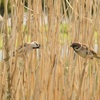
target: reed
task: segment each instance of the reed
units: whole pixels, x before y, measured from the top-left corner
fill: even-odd
[[[13,1],[15,0],[10,0],[11,14],[11,26],[9,26],[7,22],[8,18],[8,14],[7,7],[8,5],[7,0],[4,0],[4,5],[5,9],[4,16],[4,30],[0,34],[0,46],[3,53],[4,57],[8,57],[9,53],[13,53],[14,50],[21,44],[26,42],[37,41],[41,44],[41,48],[38,50],[34,50],[28,55],[27,60],[18,57],[10,58],[5,61],[4,60],[0,61],[0,100],[12,100],[10,99],[17,100],[89,100],[91,99],[96,100],[100,100],[100,81],[99,76],[100,78],[99,64],[100,66],[99,60],[95,59],[86,61],[73,52],[73,51],[70,47],[71,42],[81,42],[87,44],[90,48],[94,48],[100,55],[100,48],[99,50],[100,44],[99,40],[100,34],[100,30],[99,26],[100,26],[99,20],[100,14],[99,7],[100,9],[100,1],[98,0],[40,0],[27,0],[19,1],[21,0]],[[94,47],[98,44],[98,48]],[[83,64],[87,61],[87,65]],[[25,3],[28,3],[26,8]],[[24,17],[26,19],[26,23],[25,21]]]

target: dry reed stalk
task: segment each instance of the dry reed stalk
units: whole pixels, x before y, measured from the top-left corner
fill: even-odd
[[[97,26],[99,16],[100,10],[100,2],[98,0],[98,6],[95,17],[93,18],[95,19],[93,27],[93,32],[91,36],[91,39],[89,43],[91,44],[91,40],[93,39],[93,35],[96,29],[96,24]]]
[[[87,60],[84,64],[85,64],[83,69],[82,72],[80,79],[79,88],[78,92],[78,96],[77,96],[76,100],[80,100],[80,99],[81,95],[80,97],[81,93],[82,89],[81,91],[82,87],[83,81],[85,73],[85,72],[87,65],[85,63],[87,63]]]
[[[4,25],[4,20],[2,16],[0,14],[0,33],[4,32],[3,31]]]
[[[15,49],[16,45],[16,39],[17,33],[16,35],[17,30],[16,32],[17,22],[17,12],[16,7],[17,7],[15,2],[12,0],[11,1],[11,32],[9,41],[10,53],[11,55]],[[10,59],[10,63],[11,69],[10,67],[11,71],[11,85],[13,88],[13,82],[15,82],[14,77],[15,79],[16,67],[16,63],[17,63],[16,59]],[[12,91],[14,91],[13,89]]]
[[[3,42],[4,47],[4,54],[5,56],[4,57],[8,58],[9,57],[9,52],[8,39],[8,33],[7,20],[7,14],[8,16],[7,9],[8,1],[6,1],[4,0],[4,6],[5,16],[4,20],[5,18],[4,23],[4,37],[3,35],[4,39],[3,37],[4,41],[3,40],[4,44]],[[11,98],[11,86],[10,73],[10,68],[9,59],[6,60],[8,61],[5,61],[6,71],[6,100],[10,100]]]
[[[37,51],[33,51],[33,52],[29,54],[27,61],[22,60],[19,58],[11,59],[9,60],[11,68],[10,67],[11,73],[11,97],[16,100],[21,100],[25,99],[30,100],[30,99],[39,100],[48,100],[46,99],[53,100],[74,100],[78,98],[84,100],[94,99],[99,100],[100,89],[99,82],[100,71],[99,70],[99,61],[95,60],[89,61],[88,65],[87,63],[87,68],[82,70],[83,63],[84,62],[83,58],[78,57],[78,55],[74,55],[73,51],[69,48],[71,40],[72,41],[79,41],[88,44],[92,47],[95,43],[93,42],[96,40],[94,37],[94,32],[95,28],[92,27],[96,26],[97,38],[97,43],[100,44],[99,39],[99,31],[100,33],[99,24],[99,15],[98,11],[99,5],[99,0],[89,1],[90,0],[82,1],[73,0],[75,1],[62,0],[64,1],[58,0],[46,0],[42,1],[40,0],[36,0],[32,1],[28,0],[28,7],[24,6],[25,0],[23,0],[23,3],[20,1],[13,2],[15,1],[11,0],[11,28],[10,26],[11,31],[10,36],[12,36],[13,37],[9,39],[9,44],[13,43],[10,47],[10,52],[11,52],[16,48],[16,44],[18,45],[17,46],[25,42],[30,41],[36,40],[37,42],[38,40],[41,45],[41,49],[40,49],[37,54]],[[0,71],[2,74],[0,77],[0,87],[3,87],[2,88],[0,92],[0,99],[4,99],[5,98],[4,93],[6,89],[7,89],[5,84],[6,82],[5,77],[6,79],[6,68],[1,67]],[[61,26],[65,23],[66,26],[70,27],[69,31],[65,32],[66,33],[61,32],[60,26]],[[25,26],[23,26],[23,24],[24,8],[25,8],[28,13],[27,14],[27,21]],[[63,43],[60,43],[60,35],[64,35],[61,41]],[[86,74],[83,70],[87,70]],[[33,13],[33,19],[31,16]],[[98,47],[98,51],[99,53],[99,49]],[[97,14],[97,19],[96,17]],[[11,63],[13,62],[14,64]],[[91,45],[90,44],[91,41]]]
[[[31,77],[34,77],[32,78],[31,87],[32,85],[31,92],[31,96],[30,94],[31,98],[33,95],[33,99],[38,99],[39,96],[38,95],[39,91],[37,90],[39,89],[37,85],[35,84],[38,84],[40,77],[39,75],[37,79],[37,77],[36,73],[37,75],[36,70],[38,66],[37,65],[37,60],[36,62],[37,56],[36,55],[37,53],[35,49],[32,53],[33,53],[32,57],[31,60],[32,58],[31,63],[31,65],[32,69],[31,67],[32,72]],[[38,14],[39,10],[38,2],[39,1],[35,0],[32,2],[31,8],[32,6],[33,13],[32,11],[33,17],[33,19],[31,25],[31,40],[33,40],[37,41],[38,27],[38,18],[39,18]]]

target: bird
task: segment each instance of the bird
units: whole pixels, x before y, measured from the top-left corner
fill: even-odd
[[[82,57],[86,59],[88,58],[92,59],[95,58],[100,59],[100,57],[95,51],[91,49],[86,45],[81,43],[75,42],[71,44],[70,47],[72,47],[75,52]]]
[[[25,43],[21,45],[14,51],[13,52],[9,57],[4,59],[5,60],[7,60],[11,57],[15,57],[17,55],[19,57],[23,58],[24,57],[34,49],[39,49],[41,45],[35,41],[34,41],[30,43]]]

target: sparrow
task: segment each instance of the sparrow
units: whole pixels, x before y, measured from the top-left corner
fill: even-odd
[[[12,54],[13,55],[8,56],[10,57],[8,58],[3,59],[6,60],[10,58],[11,57],[15,57],[17,54],[17,56],[22,58],[26,56],[24,55],[26,55],[34,49],[39,49],[41,45],[35,41],[34,41],[30,43],[24,43],[24,44],[19,46]]]
[[[100,57],[95,51],[91,49],[87,46],[86,45],[81,43],[75,43],[77,42],[73,43],[69,46],[72,47],[75,52],[82,57],[86,59],[88,58],[92,59],[95,58],[100,59]]]

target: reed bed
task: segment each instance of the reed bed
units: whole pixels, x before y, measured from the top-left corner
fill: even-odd
[[[9,16],[7,9],[8,4],[7,0],[4,0],[4,25],[3,30],[0,35],[0,46],[3,51],[3,56],[8,58],[9,53],[13,53],[14,50],[20,45],[26,42],[37,41],[41,44],[41,48],[38,50],[34,50],[28,55],[27,60],[17,57],[12,58],[5,60],[0,61],[0,100],[58,100],[100,100],[100,70],[99,72],[100,66],[100,61],[96,59],[91,60],[87,60],[87,64],[84,66],[85,59],[79,57],[70,47],[71,42],[81,42],[87,44],[90,48],[94,48],[94,50],[100,55],[100,48],[99,50],[100,44],[99,40],[100,38],[100,27],[99,29],[100,23],[99,19],[100,17],[100,0],[14,0],[10,0],[11,14],[10,13],[11,19],[11,25],[8,25],[7,21]],[[27,6],[24,4],[27,3]]]

